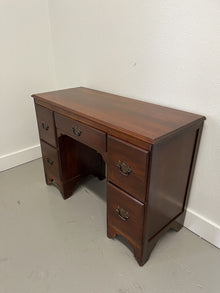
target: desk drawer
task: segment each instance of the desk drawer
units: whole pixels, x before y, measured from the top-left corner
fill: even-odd
[[[108,154],[108,180],[121,188],[143,202],[145,201],[146,187],[147,180],[148,160],[149,152],[141,149],[128,143],[122,141],[111,136],[108,136],[107,142]]]
[[[101,153],[106,151],[106,134],[103,132],[86,125],[78,121],[64,116],[57,113],[55,113],[55,119],[56,127],[60,129],[65,134],[72,137],[76,140],[84,144],[85,144]]]
[[[44,165],[45,172],[48,176],[49,175],[54,178],[59,179],[59,163],[58,156],[56,148],[53,147],[42,141],[41,140],[41,145],[43,161]]]
[[[141,243],[142,239],[143,224],[144,214],[144,204],[138,201],[110,183],[107,183],[107,215],[108,223],[114,227],[119,231],[123,233],[121,235],[130,238],[128,239],[134,241],[137,243]]]
[[[56,146],[55,132],[54,125],[53,112],[48,109],[37,104],[35,104],[35,106],[37,118],[39,133],[40,138],[52,145],[55,146]]]

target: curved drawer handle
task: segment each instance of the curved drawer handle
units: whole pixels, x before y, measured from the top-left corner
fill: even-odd
[[[126,211],[122,208],[120,208],[119,205],[116,209],[116,211],[118,215],[123,221],[127,221],[129,219],[128,212]]]
[[[117,165],[117,167],[118,167],[121,174],[125,176],[127,176],[132,172],[131,168],[126,164],[127,163],[121,162],[120,159]]]
[[[46,122],[42,122],[41,124],[44,130],[48,131],[49,129],[49,125],[46,124]]]
[[[52,166],[54,164],[54,160],[53,162],[50,158],[47,157],[46,159],[48,163]]]
[[[79,127],[75,126],[73,126],[72,129],[73,133],[77,136],[80,136],[82,132]]]

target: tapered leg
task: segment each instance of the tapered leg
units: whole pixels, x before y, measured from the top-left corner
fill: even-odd
[[[142,250],[141,246],[139,247],[140,246],[135,246],[133,245],[134,256],[136,259],[139,265],[141,266],[143,265],[142,260]]]
[[[115,238],[116,236],[117,235],[115,230],[114,229],[111,225],[107,225],[107,237],[110,238]]]
[[[62,195],[63,199],[67,199],[72,195],[74,190],[77,186],[79,181],[80,181],[81,177],[79,176],[77,176],[68,181],[64,182],[57,182],[58,187]]]
[[[174,221],[171,225],[171,227],[170,228],[175,231],[178,232],[183,226],[183,224],[177,221]]]
[[[45,180],[47,185],[48,185],[52,184],[53,180],[51,177],[48,177],[50,176],[45,173]]]
[[[119,231],[116,231],[112,225],[107,224],[107,235],[110,239],[114,238],[118,235],[120,235],[122,236],[129,242],[133,249],[134,257],[135,257],[137,261],[140,266],[144,264],[143,262],[142,264],[142,247],[137,244],[136,244],[125,237],[125,235]]]

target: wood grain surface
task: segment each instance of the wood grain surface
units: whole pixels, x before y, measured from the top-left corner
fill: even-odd
[[[205,120],[204,116],[194,114],[162,106],[133,99],[123,97],[103,92],[82,87],[74,88],[45,93],[35,94],[31,96],[37,99],[36,100],[48,103],[85,118],[110,128],[135,137],[146,142],[153,143],[158,141],[165,136],[166,136],[199,120]]]

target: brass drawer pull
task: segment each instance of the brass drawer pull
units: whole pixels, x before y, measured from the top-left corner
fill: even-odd
[[[121,174],[125,176],[127,176],[132,172],[131,168],[126,164],[127,163],[121,162],[120,159],[117,165],[117,167],[118,167]]]
[[[41,124],[44,130],[48,131],[49,130],[49,126],[45,123],[47,122],[42,122]]]
[[[120,208],[119,205],[116,209],[116,211],[118,215],[123,221],[127,221],[129,219],[128,212],[126,211],[122,208]]]
[[[73,126],[72,129],[73,133],[77,136],[80,136],[82,132],[79,127],[75,126]]]
[[[51,160],[51,159],[47,157],[46,159],[48,163],[52,166],[54,162],[54,161]]]

